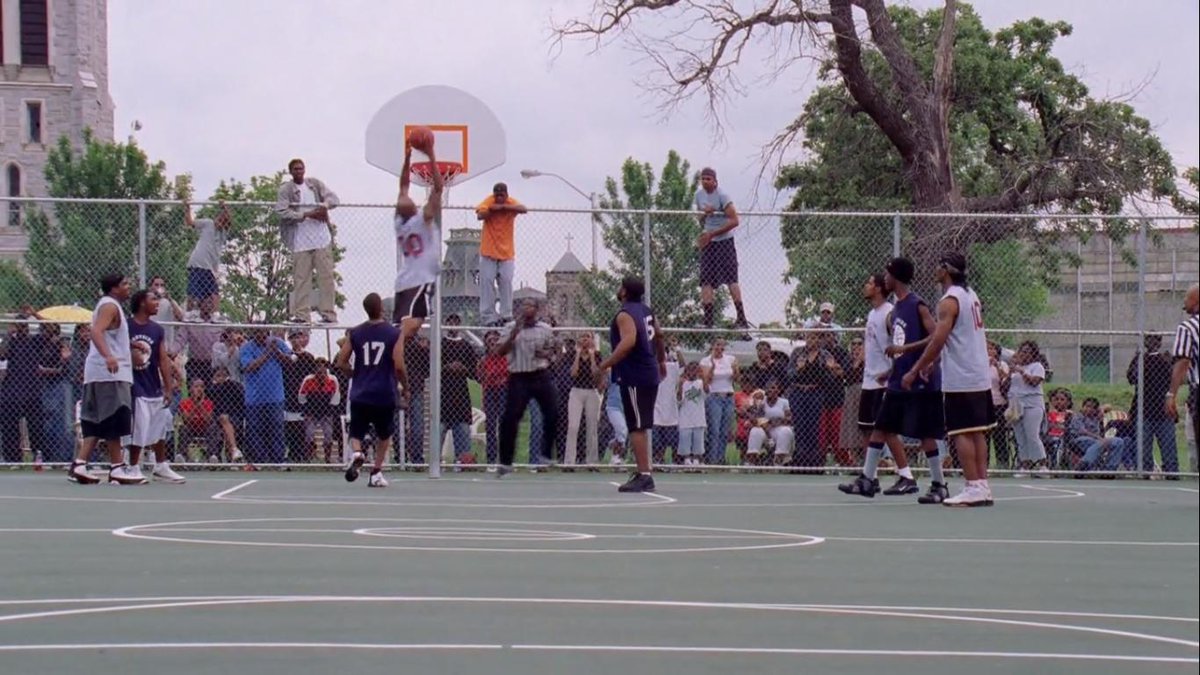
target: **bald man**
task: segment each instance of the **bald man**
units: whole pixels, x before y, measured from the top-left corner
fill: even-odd
[[[1192,419],[1193,429],[1196,438],[1200,438],[1200,415],[1198,409],[1200,398],[1200,339],[1198,327],[1200,323],[1200,285],[1193,284],[1187,292],[1183,309],[1188,315],[1179,325],[1176,331],[1173,352],[1174,362],[1170,385],[1165,402],[1167,415],[1173,420],[1178,420],[1177,394],[1185,378],[1188,382],[1190,391],[1188,402],[1188,408]]]

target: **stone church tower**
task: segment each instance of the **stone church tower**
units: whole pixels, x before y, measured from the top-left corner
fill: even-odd
[[[5,196],[46,197],[46,186],[43,171],[49,149],[65,134],[76,146],[82,143],[84,129],[91,129],[97,140],[113,140],[114,106],[108,89],[107,0],[0,0],[0,107],[0,188]],[[0,258],[19,257],[27,244],[20,226],[20,209],[6,208],[0,226]]]
[[[587,269],[568,247],[568,251],[564,254],[551,270],[546,272],[546,294],[550,312],[556,319],[559,327],[576,327],[584,325],[580,304],[583,300],[582,275]]]

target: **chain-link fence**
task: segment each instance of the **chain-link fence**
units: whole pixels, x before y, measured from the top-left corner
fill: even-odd
[[[631,461],[619,395],[594,383],[593,370],[609,349],[608,325],[618,305],[616,288],[627,273],[645,277],[648,299],[674,344],[668,377],[660,387],[653,438],[654,462],[666,466],[738,466],[802,472],[859,466],[864,439],[858,427],[867,282],[894,254],[915,261],[914,291],[936,299],[933,269],[943,252],[963,252],[996,350],[993,400],[1002,425],[992,434],[993,468],[1018,471],[1195,472],[1194,442],[1160,410],[1183,295],[1200,274],[1196,219],[800,213],[729,213],[646,211],[534,210],[525,213],[446,207],[441,232],[442,271],[435,298],[444,319],[406,346],[405,364],[413,394],[398,415],[392,462],[419,467],[444,461],[460,468],[498,463],[505,415],[512,417],[510,359],[487,347],[508,337],[510,324],[530,301],[559,337],[539,366],[544,386],[516,426],[516,462],[594,468]],[[345,460],[346,410],[352,384],[331,364],[346,329],[366,319],[360,301],[370,291],[386,297],[390,318],[397,258],[391,205],[345,205],[330,211],[331,243],[309,239],[310,251],[326,251],[334,273],[323,277],[321,255],[301,256],[290,250],[273,204],[197,204],[79,200],[6,200],[9,215],[0,250],[0,310],[5,327],[0,405],[5,463],[62,463],[75,453],[87,331],[102,275],[117,270],[162,295],[158,316],[179,382],[166,454],[177,462],[223,465],[339,464]],[[1035,342],[1045,377],[1030,405],[1040,411],[1009,422],[1010,370],[1025,342]],[[272,332],[294,354],[266,372],[246,369],[257,331]],[[952,442],[943,461],[956,462]],[[309,279],[296,278],[298,260]]]

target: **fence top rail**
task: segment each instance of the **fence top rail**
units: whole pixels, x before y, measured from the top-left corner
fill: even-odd
[[[748,330],[733,328],[701,328],[685,326],[664,326],[663,330],[669,334],[711,335],[726,338],[732,334],[749,335],[751,340],[772,337],[792,338],[798,334],[812,332],[818,330],[846,335],[859,334],[865,330],[864,326],[844,326],[836,328],[815,329],[799,326],[775,328],[756,328]],[[172,327],[207,328],[247,332],[258,329],[281,331],[336,332],[340,335],[359,324],[349,324],[243,323],[233,322],[201,323],[155,320],[162,325]],[[991,335],[1060,335],[1132,337],[1163,333],[1163,331],[1112,330],[1068,328],[988,328],[987,333]],[[34,318],[18,318],[13,315],[0,315],[0,327],[18,323],[31,325],[50,324],[73,324],[81,322],[46,320]],[[554,331],[564,334],[595,333],[607,333],[610,326],[557,326]],[[483,333],[490,331],[502,332],[510,329],[503,327],[442,324],[443,330],[453,330]]]
[[[969,213],[883,211],[820,211],[814,210],[782,211],[739,211],[740,216],[763,217],[894,218],[961,219],[1009,219],[1053,221],[1072,220],[1102,221],[1123,220],[1148,221],[1175,221],[1200,222],[1200,216],[1185,214],[1086,214],[1064,213],[999,213],[991,212]],[[111,204],[181,206],[181,200],[24,197],[0,196],[0,202],[31,204]],[[637,215],[649,213],[695,217],[699,212],[692,210],[624,209],[562,207],[530,207],[529,212],[628,215]],[[394,203],[356,203],[342,202],[339,208],[393,209]],[[230,206],[273,208],[276,202],[234,201],[225,203]],[[444,209],[455,211],[475,211],[474,205],[446,205]],[[188,202],[193,206],[217,206],[218,202],[202,200]]]

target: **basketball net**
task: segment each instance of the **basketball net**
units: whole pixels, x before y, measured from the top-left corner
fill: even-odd
[[[452,180],[462,172],[462,164],[457,162],[448,162],[440,161],[436,162],[422,161],[411,163],[410,168],[411,172],[421,179],[425,186],[427,199],[432,189],[432,177],[435,171],[441,174],[444,182],[442,206],[449,204],[449,186]]]

